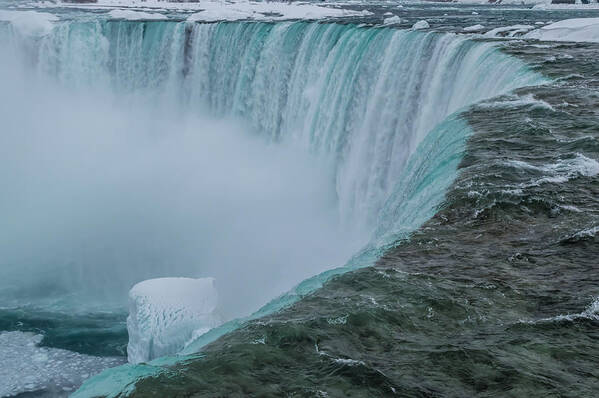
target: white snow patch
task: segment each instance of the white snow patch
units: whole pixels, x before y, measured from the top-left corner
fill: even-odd
[[[416,22],[411,28],[415,30],[426,29],[430,28],[430,24],[426,21],[424,20],[423,20]]]
[[[534,5],[533,9],[538,10],[580,10],[599,9],[599,4],[595,3],[585,4],[549,4],[552,2],[549,0],[545,2]]]
[[[122,364],[123,360],[119,358],[99,357],[85,355],[62,349],[43,347],[38,347],[43,338],[42,335],[26,332],[12,331],[0,333],[0,396],[10,396],[33,391],[46,390],[49,394],[56,393],[62,393],[74,390],[82,384],[84,380],[104,369]]]
[[[524,37],[530,39],[535,39],[545,41],[558,41],[581,42],[599,42],[599,18],[575,18],[561,21],[547,25],[526,34]]]
[[[316,20],[326,18],[355,17],[374,15],[368,10],[359,11],[342,8],[338,6],[333,7],[303,2],[283,2],[275,1],[271,2],[239,0],[228,1],[214,0],[205,0],[193,2],[187,1],[183,2],[158,0],[99,0],[93,3],[73,3],[61,2],[44,4],[48,8],[54,7],[99,10],[117,9],[122,10],[135,10],[135,12],[169,12],[186,13],[190,14],[188,22],[202,21],[206,22],[247,20],[263,20],[267,21],[288,20]]]
[[[121,19],[133,21],[146,20],[166,20],[168,16],[158,13],[152,13],[137,11],[129,10],[117,9],[109,12],[108,14],[110,18],[115,19]]]
[[[252,20],[267,20],[271,21],[280,20],[294,20],[298,19],[311,20],[316,20],[326,18],[332,18],[373,15],[370,11],[365,10],[361,11],[348,10],[339,8],[326,7],[313,4],[299,3],[267,2],[241,2],[225,3],[210,1],[201,3],[202,11],[193,14],[187,18],[187,22],[206,21],[204,22],[223,21],[225,20],[230,21],[251,19]]]
[[[397,24],[401,23],[401,20],[399,16],[391,16],[393,17],[385,18],[384,20],[384,24],[387,25]]]
[[[0,10],[0,21],[8,22],[12,24],[14,28],[18,30],[21,34],[31,36],[43,36],[49,33],[53,28],[53,22],[58,21],[58,17],[49,13],[33,11],[24,11]]]
[[[463,31],[466,32],[478,32],[484,29],[484,26],[480,24],[475,24],[477,25],[470,26],[463,28]]]
[[[129,315],[127,319],[127,327],[129,335],[129,340],[127,350],[129,363],[135,363],[146,362],[159,357],[177,353],[193,340],[209,330],[219,325],[221,321],[216,312],[218,298],[214,278],[193,279],[189,278],[159,278],[144,281],[135,285],[129,292]]]

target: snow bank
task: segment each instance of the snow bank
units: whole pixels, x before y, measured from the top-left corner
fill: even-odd
[[[115,19],[121,19],[134,21],[143,20],[164,20],[168,18],[164,15],[159,13],[151,13],[138,11],[117,9],[109,12],[108,14],[110,18]]]
[[[535,5],[532,9],[539,10],[593,10],[599,9],[599,4],[595,3],[585,4],[552,4],[549,0],[548,2]]]
[[[478,5],[487,5],[491,4],[506,5],[531,5],[546,4],[551,2],[551,0],[499,0],[495,1],[483,0],[456,0],[456,2],[461,4]]]
[[[119,358],[95,357],[81,354],[66,350],[39,346],[44,336],[38,334],[13,331],[11,332],[0,332],[0,397],[11,396],[34,391],[46,390],[48,396],[56,394],[64,394],[77,388],[84,380],[106,368],[117,366],[124,362]]]
[[[426,29],[430,28],[430,26],[428,22],[424,20],[423,20],[416,22],[412,27],[412,29],[417,30],[422,29]]]
[[[47,34],[53,29],[53,22],[58,21],[58,17],[52,14],[48,13],[32,11],[22,11],[0,10],[0,21],[9,22],[23,35],[34,36],[42,36]]]
[[[371,15],[372,13],[368,11],[358,11],[327,7],[304,3],[262,2],[236,2],[228,3],[209,1],[200,3],[201,11],[191,15],[187,20],[189,22],[202,21],[209,22],[226,20],[230,21],[251,19],[254,20],[287,20],[298,19],[315,20],[319,19]]]
[[[531,39],[536,39],[544,41],[560,41],[583,42],[599,42],[599,18],[578,18],[565,20],[544,26],[528,33],[523,37]]]
[[[110,17],[135,20],[166,19],[164,15],[150,13],[154,11],[163,12],[193,13],[187,18],[189,22],[201,21],[205,22],[247,20],[265,20],[269,21],[302,19],[315,20],[326,18],[355,17],[372,15],[372,12],[365,10],[360,11],[323,6],[311,3],[262,2],[238,0],[234,1],[205,0],[194,2],[173,2],[154,0],[99,0],[93,3],[59,3],[61,7],[101,10],[115,9]]]
[[[129,363],[146,362],[159,357],[177,353],[195,338],[221,323],[216,311],[218,297],[213,278],[194,279],[190,278],[159,278],[144,281],[135,285],[129,292],[129,315],[127,319],[127,327],[129,335],[129,341],[127,349]]]

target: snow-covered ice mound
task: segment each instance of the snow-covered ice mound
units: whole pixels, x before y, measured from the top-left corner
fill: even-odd
[[[417,22],[412,26],[413,31],[414,30],[426,29],[430,28],[430,24],[425,20],[421,20]]]
[[[189,278],[159,278],[144,281],[133,286],[129,293],[129,315],[127,319],[127,327],[129,335],[129,340],[127,350],[129,363],[135,363],[146,362],[159,357],[176,353],[183,349],[192,340],[220,324],[220,318],[216,312],[218,298],[214,278],[193,279]]]
[[[542,40],[543,41],[560,41],[583,42],[599,42],[599,18],[575,18],[561,21],[547,25],[530,32],[524,36],[525,38]]]

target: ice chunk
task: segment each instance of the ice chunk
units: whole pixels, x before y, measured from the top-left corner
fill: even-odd
[[[561,21],[547,25],[526,34],[524,38],[536,39],[546,41],[561,41],[584,42],[599,42],[599,18],[575,18]]]
[[[463,28],[463,31],[466,32],[478,32],[484,29],[484,26],[480,24],[475,24],[477,25],[470,26]]]
[[[43,12],[29,11],[0,10],[0,21],[10,22],[21,34],[31,36],[43,36],[49,33],[53,27],[53,22],[58,21],[58,17],[52,14]]]
[[[35,333],[15,331],[0,332],[0,397],[38,392],[45,396],[64,395],[64,392],[74,390],[87,378],[107,368],[121,365],[125,360],[120,358],[96,357],[82,354],[62,349],[47,347],[40,347],[43,336]]]
[[[398,24],[402,21],[401,20],[399,16],[391,16],[393,17],[386,18],[384,19],[384,23],[385,25]]]
[[[129,315],[127,319],[127,327],[129,335],[129,340],[127,350],[129,363],[135,363],[146,362],[159,357],[176,353],[183,349],[193,338],[197,337],[220,324],[220,318],[216,312],[218,298],[214,278],[193,279],[189,278],[159,278],[144,281],[133,286],[129,293]]]
[[[110,18],[115,19],[121,19],[134,21],[143,20],[164,20],[168,18],[164,15],[159,13],[152,13],[137,11],[129,10],[117,9],[109,12],[108,14]]]
[[[412,29],[416,30],[423,29],[428,29],[430,26],[428,22],[424,20],[423,20],[416,22],[412,27]]]

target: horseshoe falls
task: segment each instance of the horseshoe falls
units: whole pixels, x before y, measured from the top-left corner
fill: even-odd
[[[18,20],[0,21],[1,58],[0,209],[0,299],[0,352],[7,360],[0,368],[22,368],[23,380],[15,380],[8,371],[0,371],[0,397],[26,393],[62,396],[72,392],[91,375],[75,396],[113,396],[131,393],[150,376],[165,375],[181,361],[198,360],[198,352],[247,329],[247,325],[301,304],[305,298],[334,287],[335,277],[373,265],[404,242],[447,204],[446,194],[455,182],[473,129],[465,116],[475,104],[549,81],[519,57],[507,53],[496,43],[448,32],[422,31],[355,23],[291,21],[252,22],[125,21],[90,12],[84,15],[66,13],[51,21],[44,32],[25,30]],[[141,281],[161,277],[215,278],[221,327],[189,331],[188,339],[171,349],[170,356],[143,365],[126,364],[128,289]],[[341,312],[330,319],[344,319]],[[35,366],[26,363],[33,356]]]

